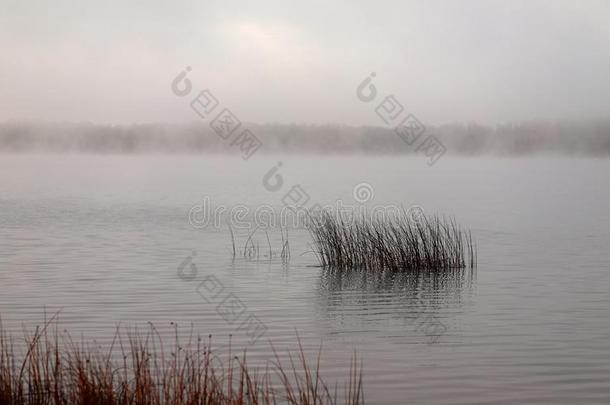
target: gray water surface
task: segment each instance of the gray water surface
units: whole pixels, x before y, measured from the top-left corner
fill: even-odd
[[[344,380],[354,350],[364,362],[365,395],[369,403],[610,403],[610,160],[550,158],[525,159],[443,158],[433,168],[418,158],[258,156],[249,161],[221,156],[0,155],[0,313],[4,326],[19,336],[23,327],[39,325],[45,315],[60,310],[60,324],[74,336],[92,337],[100,341],[111,339],[117,324],[145,327],[150,320],[164,330],[176,321],[181,331],[212,335],[221,347],[232,334],[232,345],[246,347],[253,358],[262,360],[271,357],[270,341],[279,349],[297,349],[297,332],[305,349],[314,354],[323,342],[322,371],[327,380]],[[261,251],[257,260],[233,259],[227,226],[196,228],[189,223],[189,211],[207,197],[215,207],[244,205],[253,208],[266,204],[280,211],[283,196],[297,183],[310,195],[310,203],[332,204],[338,200],[359,207],[352,190],[357,184],[368,183],[374,192],[367,204],[419,205],[428,213],[448,214],[472,230],[478,246],[478,269],[447,274],[332,273],[318,268],[308,232],[301,229],[289,229],[291,260],[285,264],[279,258],[283,236],[278,228],[268,230],[271,258],[264,230],[253,235]],[[239,321],[254,315],[267,330],[253,345]],[[283,187],[274,193],[263,186],[262,178],[280,160]],[[243,306],[238,319],[226,319],[218,309],[225,296],[236,297]],[[219,297],[201,296],[201,282],[213,276],[224,287]],[[198,270],[192,280],[178,277],[177,269],[186,260]],[[235,229],[238,250],[250,234],[248,229]]]

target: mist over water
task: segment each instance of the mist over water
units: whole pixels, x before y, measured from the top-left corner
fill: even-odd
[[[0,125],[0,152],[19,152],[152,153],[238,153],[236,149],[232,148],[207,125],[202,123],[174,124],[104,125],[86,123],[59,123],[5,122]],[[549,122],[539,121],[499,124],[494,127],[476,124],[452,124],[425,127],[425,132],[433,135],[445,146],[447,154],[468,156],[487,155],[530,155],[547,154],[589,156],[610,156],[610,119]],[[355,127],[344,125],[246,124],[261,142],[260,153],[355,154],[416,154],[418,149],[403,140],[394,129],[373,126]]]
[[[0,384],[0,404],[21,378],[24,397],[34,398],[32,380],[45,375],[15,358],[42,359],[24,335],[41,329],[50,314],[83,352],[113,346],[117,324],[130,331],[152,330],[167,343],[176,342],[179,359],[182,343],[197,336],[210,338],[219,357],[247,352],[250,370],[263,370],[275,360],[275,353],[301,349],[312,365],[319,361],[323,380],[340,391],[354,356],[361,361],[366,404],[610,404],[610,2],[606,0],[420,0],[358,1],[204,0],[156,1],[0,0]],[[58,396],[48,377],[37,381],[48,396]],[[67,388],[89,392],[82,378]]]

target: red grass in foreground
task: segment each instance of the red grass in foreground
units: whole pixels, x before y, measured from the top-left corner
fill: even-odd
[[[290,367],[284,368],[276,351],[264,370],[249,367],[246,362],[246,353],[232,357],[228,354],[226,367],[211,350],[210,338],[206,340],[189,338],[189,343],[182,347],[177,338],[169,351],[164,350],[163,340],[152,324],[148,333],[130,332],[123,339],[118,327],[111,345],[104,351],[84,343],[77,344],[66,334],[50,333],[48,329],[55,317],[41,327],[37,327],[34,334],[25,333],[25,347],[21,356],[15,356],[14,340],[0,327],[0,404],[223,404],[359,404],[364,403],[361,370],[356,361],[352,361],[342,400],[337,400],[337,388],[330,388],[322,379],[319,372],[320,354],[314,369],[307,364],[300,340],[297,360],[288,355]]]

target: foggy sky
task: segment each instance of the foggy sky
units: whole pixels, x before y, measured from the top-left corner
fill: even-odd
[[[186,66],[192,66],[191,78],[195,89],[207,88],[244,122],[342,123],[352,125],[381,125],[373,106],[357,99],[356,86],[373,71],[377,75],[374,83],[381,95],[392,94],[422,121],[435,124],[457,121],[498,122],[534,119],[573,119],[610,116],[610,2],[606,1],[331,1],[97,1],[0,1],[0,120],[91,121],[101,123],[183,122],[196,120],[187,100],[173,95],[169,83]]]

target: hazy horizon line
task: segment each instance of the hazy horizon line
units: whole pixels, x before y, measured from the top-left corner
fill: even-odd
[[[0,151],[9,152],[47,151],[58,152],[131,153],[241,153],[246,160],[255,153],[284,152],[327,154],[363,154],[396,155],[425,154],[439,157],[446,153],[456,155],[516,155],[549,153],[567,155],[610,156],[610,118],[581,120],[544,121],[540,120],[500,123],[490,126],[474,122],[437,125],[424,125],[414,117],[394,126],[353,126],[341,124],[283,124],[279,123],[255,124],[236,122],[229,124],[220,118],[209,121],[194,121],[182,123],[102,124],[83,122],[14,121],[0,123]]]
[[[198,125],[209,125],[208,121],[194,119],[190,120],[172,121],[153,120],[145,121],[123,122],[110,122],[86,120],[55,120],[32,118],[10,118],[6,119],[0,119],[0,125],[14,124],[51,125],[67,124],[68,125],[86,125],[120,127],[146,125],[187,126]],[[527,118],[511,120],[488,122],[471,119],[444,121],[439,123],[428,122],[424,122],[424,125],[432,128],[455,125],[475,125],[483,127],[493,127],[501,125],[542,124],[562,124],[573,123],[610,122],[610,116],[599,115],[599,116],[582,117],[578,118],[573,117],[563,118]],[[322,122],[284,122],[271,120],[258,122],[250,121],[243,121],[242,125],[246,126],[250,125],[265,126],[299,126],[318,127],[330,126],[354,128],[375,128],[388,129],[392,130],[394,128],[378,124],[353,124],[336,121]]]

